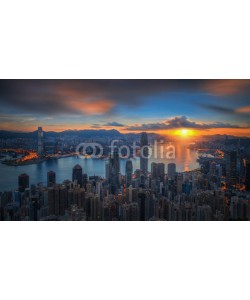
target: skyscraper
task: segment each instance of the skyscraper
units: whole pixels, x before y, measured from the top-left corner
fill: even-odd
[[[86,190],[86,186],[88,181],[88,176],[85,172],[85,174],[83,174],[82,179],[84,189]]]
[[[28,175],[24,173],[24,174],[19,175],[18,179],[19,191],[20,192],[24,192],[26,188],[29,188],[29,177]]]
[[[149,155],[148,146],[148,137],[146,132],[143,132],[141,135],[141,145],[140,162],[140,168],[143,174],[146,175],[147,175],[148,171],[148,153]]]
[[[181,194],[183,189],[182,184],[183,186],[183,175],[182,173],[178,173],[176,176],[176,180],[177,194]]]
[[[126,162],[126,186],[129,187],[132,183],[132,179],[133,167],[132,162],[129,158]]]
[[[153,162],[152,164],[151,162],[151,171],[152,179],[160,179],[158,180],[162,181],[164,180],[165,170],[165,164],[163,163],[157,163]]]
[[[161,182],[163,182],[165,174],[165,164],[163,163],[158,163],[157,166],[157,173],[159,178]]]
[[[138,194],[139,201],[138,201],[139,203],[140,220],[139,218],[140,221],[145,221],[146,219],[146,196],[145,192],[141,191]]]
[[[157,179],[158,176],[157,171],[157,163],[153,162],[151,164],[151,173],[152,179]]]
[[[109,180],[110,176],[110,158],[108,158],[105,162],[105,176],[106,180]]]
[[[34,195],[36,196],[31,196],[30,203],[30,210],[29,214],[30,216],[30,220],[35,221],[39,220],[38,219],[38,212],[37,214],[38,208],[38,196]]]
[[[174,163],[169,163],[168,166],[168,177],[172,179],[174,179],[176,172],[176,164]]]
[[[237,152],[235,151],[230,151],[225,153],[226,169],[226,180],[229,186],[230,186],[234,185],[238,183],[237,165]]]
[[[52,171],[48,171],[50,172],[47,172],[47,187],[49,187],[53,186],[56,182],[56,173]]]
[[[42,127],[38,127],[38,155],[41,156],[44,154],[44,150],[43,139],[43,132]]]
[[[114,153],[111,153],[109,161],[109,181],[111,189],[111,193],[115,194],[116,191],[118,186],[119,186],[119,182],[120,164],[118,148],[115,148],[113,152]]]
[[[78,164],[74,166],[72,174],[72,180],[73,182],[76,181],[78,185],[79,184],[81,188],[83,184],[82,171],[82,167]]]

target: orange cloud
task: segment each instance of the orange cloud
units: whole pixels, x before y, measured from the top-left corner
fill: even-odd
[[[227,80],[209,80],[204,83],[203,87],[206,91],[214,94],[219,96],[234,95],[240,92],[246,88],[249,87],[249,80],[234,80],[236,79],[230,80],[231,79]]]
[[[250,113],[250,106],[244,106],[246,107],[242,107],[235,110],[235,112],[240,113]]]
[[[89,115],[93,115],[104,114],[110,112],[115,105],[114,101],[107,99],[93,98],[90,93],[80,90],[75,90],[70,87],[66,85],[58,87],[56,90],[56,94],[60,95],[60,96],[67,101],[65,101],[66,105],[69,109],[70,110],[75,109],[73,110],[78,111],[81,113]]]
[[[75,110],[88,115],[93,115],[104,114],[110,112],[114,106],[115,105],[113,101],[106,99],[98,100],[86,101],[80,101],[72,99],[68,101],[68,104],[70,108],[74,108]]]

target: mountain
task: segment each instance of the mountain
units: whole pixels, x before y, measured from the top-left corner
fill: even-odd
[[[124,138],[131,139],[131,138],[135,139],[139,139],[141,134],[142,133],[124,133],[126,134],[121,133],[117,130],[113,129],[107,130],[102,129],[98,130],[92,129],[87,129],[85,130],[67,130],[60,132],[55,132],[51,131],[45,132],[44,133],[45,138],[51,139],[52,138],[73,138],[71,137],[78,138],[86,139],[93,138],[102,138],[119,139]],[[15,139],[22,138],[33,139],[37,139],[37,131],[32,132],[28,132],[8,131],[0,130],[0,139]],[[152,133],[148,133],[149,140],[152,139],[156,139],[160,137],[158,134]]]
[[[37,136],[37,131],[31,132],[26,132],[10,131],[0,130],[0,139],[9,139],[26,138],[36,138]]]

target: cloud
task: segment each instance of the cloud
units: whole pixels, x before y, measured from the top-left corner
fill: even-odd
[[[160,130],[165,130],[182,128],[199,129],[204,129],[202,130],[217,128],[241,128],[237,125],[233,125],[233,124],[218,122],[212,123],[198,123],[194,121],[192,121],[185,116],[180,116],[182,117],[177,117],[171,118],[161,123],[157,123],[137,124],[133,125],[126,128],[127,130],[136,131],[144,131],[153,130],[151,131]]]
[[[124,127],[124,124],[123,124],[116,122],[109,122],[105,124],[104,125],[104,126],[119,127]]]
[[[227,107],[215,105],[209,104],[200,104],[200,106],[201,106],[208,109],[212,110],[219,113],[229,114],[233,114],[235,113],[234,109],[229,108]]]
[[[228,80],[205,80],[203,86],[202,84],[202,89],[214,95],[220,96],[233,95],[240,94],[243,92],[248,91],[249,93],[250,89],[249,80],[244,80],[230,79]]]
[[[103,127],[99,124],[93,124],[89,127],[93,129],[99,129]]]
[[[112,114],[118,105],[133,107],[137,105],[143,105],[145,97],[156,95],[160,95],[169,92],[190,92],[207,93],[221,97],[228,96],[243,95],[247,102],[250,96],[250,80],[0,80],[0,106],[11,109],[15,112],[20,111],[33,113],[43,115],[71,115],[75,114],[88,115],[93,115]]]
[[[0,114],[0,122],[7,122],[12,123],[12,122],[14,123],[19,122],[17,123],[32,122],[38,119],[36,119],[36,118],[31,115],[14,115]]]
[[[222,106],[206,104],[201,104],[202,107],[212,110],[219,113],[228,114],[238,115],[241,114],[250,114],[250,106],[245,106],[234,109]]]
[[[81,113],[87,115],[96,115],[105,114],[110,112],[114,106],[114,103],[110,100],[106,99],[98,100],[84,100],[80,101],[73,99],[71,100],[69,100],[68,103],[69,109],[71,109],[75,110],[75,112]]]
[[[115,101],[106,97],[104,92],[103,94],[96,92],[94,85],[92,88],[88,86],[88,80],[84,81],[58,80],[0,80],[0,105],[4,107],[15,108],[19,111],[30,112],[42,115],[71,115],[75,114],[88,115],[96,115],[107,114],[111,112],[115,105]]]
[[[244,106],[246,107],[241,107],[235,110],[236,113],[250,114],[250,106]]]

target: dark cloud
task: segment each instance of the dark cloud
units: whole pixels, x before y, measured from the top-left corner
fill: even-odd
[[[239,121],[242,123],[247,123],[250,117],[250,106],[239,106],[238,108],[234,109],[233,109],[229,107],[222,106],[209,104],[200,104],[203,108],[208,109],[216,113],[217,114],[224,115],[228,115],[232,117],[234,121]]]
[[[240,128],[239,126],[231,124],[219,122],[213,123],[199,123],[189,120],[186,116],[182,116],[180,117],[176,117],[169,119],[164,122],[160,123],[152,123],[136,125],[130,126],[125,129],[133,131],[154,130],[152,131],[159,130],[177,129],[179,128],[200,129],[207,130],[205,129],[224,128]]]
[[[105,124],[104,125],[104,126],[119,127],[124,127],[124,124],[123,124],[116,122],[109,122]]]
[[[227,107],[214,105],[210,104],[201,104],[199,105],[205,108],[219,113],[228,114],[233,114],[236,112],[232,109]]]
[[[99,129],[103,127],[99,124],[92,124],[90,127],[93,129]]]

